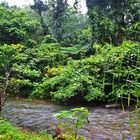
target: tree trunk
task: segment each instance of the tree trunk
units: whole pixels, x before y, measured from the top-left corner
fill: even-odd
[[[94,0],[86,0],[86,4],[88,11],[87,13],[89,18],[89,21],[91,29],[91,35],[90,40],[89,44],[90,42],[89,47],[89,53],[92,54],[94,53],[94,50],[93,45],[95,41],[94,36],[94,17],[93,13],[94,5]]]

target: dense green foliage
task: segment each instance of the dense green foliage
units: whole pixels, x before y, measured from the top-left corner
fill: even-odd
[[[24,96],[32,98],[45,99],[50,99],[53,101],[61,103],[66,103],[79,101],[84,102],[90,102],[95,101],[100,103],[118,100],[122,101],[127,99],[129,105],[131,100],[135,100],[139,105],[140,89],[140,80],[139,76],[140,68],[140,45],[139,41],[140,17],[140,2],[137,0],[129,1],[131,0],[121,1],[107,1],[101,0],[101,2],[89,0],[86,1],[88,11],[87,15],[81,12],[75,4],[74,7],[68,5],[67,1],[62,0],[50,1],[43,3],[42,1],[38,0],[31,6],[31,10],[28,6],[24,8],[11,7],[1,4],[0,9],[0,84],[3,95],[6,93],[18,96]]]
[[[36,41],[35,40],[34,34],[37,34],[38,28],[40,28],[40,24],[36,18],[30,17],[29,13],[24,11],[25,10],[20,9],[10,8],[2,7],[1,5],[0,10],[0,16],[1,14],[0,21],[0,43],[2,44],[6,43],[7,44],[12,44],[23,43],[27,45],[29,45],[29,43],[34,45]]]
[[[111,45],[107,44],[101,47],[100,45],[96,45],[97,52],[95,56],[91,56],[88,58],[84,58],[80,60],[70,60],[67,66],[63,67],[58,67],[49,69],[48,74],[43,79],[41,83],[37,85],[36,89],[33,93],[40,94],[45,96],[49,95],[54,99],[61,102],[61,101],[65,102],[69,100],[75,100],[77,96],[77,100],[83,99],[88,101],[97,100],[101,101],[105,101],[113,99],[116,99],[116,97],[126,96],[129,94],[133,95],[134,91],[134,89],[132,83],[134,79],[135,75],[131,72],[133,67],[138,67],[137,61],[139,58],[130,50],[135,47],[135,49],[139,50],[139,44],[130,42],[125,42],[120,46],[116,48],[115,48]],[[132,57],[132,60],[129,58]]]
[[[139,29],[140,31],[140,16],[139,11],[140,5],[139,0],[111,0],[105,1],[107,0],[86,0],[87,7],[88,9],[88,13],[90,24],[92,36],[91,37],[92,44],[93,46],[93,42],[97,41],[100,43],[108,42],[114,44],[115,46],[119,45],[126,39],[128,39],[136,41],[140,41],[139,34],[140,34]]]

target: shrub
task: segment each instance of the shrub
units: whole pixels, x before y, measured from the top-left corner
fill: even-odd
[[[134,79],[134,75],[132,72],[137,65],[139,65],[135,62],[139,59],[138,58],[131,50],[131,48],[135,48],[135,49],[139,50],[139,43],[125,42],[120,46],[118,47],[111,46],[113,45],[105,44],[104,46],[96,45],[97,51],[96,55],[80,60],[73,60],[69,61],[68,65],[63,67],[63,71],[60,71],[52,76],[48,76],[50,72],[50,69],[48,72],[47,76],[43,78],[42,83],[39,84],[38,87],[42,87],[43,90],[40,90],[44,93],[41,93],[44,97],[49,95],[49,97],[51,96],[54,101],[57,101],[62,103],[74,100],[76,98],[88,101],[111,101],[116,99],[117,98],[121,98],[124,96],[128,96],[129,94],[133,94],[134,89],[132,85],[133,84],[130,84],[129,80]]]

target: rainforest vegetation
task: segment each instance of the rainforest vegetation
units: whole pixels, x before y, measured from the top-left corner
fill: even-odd
[[[34,0],[34,3],[28,6],[21,7],[11,6],[6,2],[1,2],[0,5],[0,112],[7,98],[16,97],[22,97],[30,99],[35,99],[48,100],[55,103],[62,104],[92,104],[96,105],[119,102],[124,108],[124,105],[130,106],[131,103],[136,104],[137,109],[140,105],[140,0],[85,0],[87,11],[85,14],[80,7],[80,2],[77,0],[71,6],[67,0],[47,0],[46,2],[39,0]],[[22,130],[18,130],[2,119],[0,121],[0,134],[4,134],[5,139],[18,139],[22,138],[27,140],[32,138],[36,140],[51,139],[52,138],[43,134],[30,134],[26,132],[23,134]],[[56,115],[59,117],[68,117],[67,112],[63,112]],[[14,134],[18,131],[18,134]]]
[[[0,82],[1,96],[6,96],[10,95],[15,96],[21,96],[30,98],[45,99],[50,99],[55,102],[63,104],[76,101],[87,102],[96,102],[101,103],[115,101],[116,99],[121,101],[128,100],[136,100],[139,104],[140,90],[139,86],[140,78],[140,60],[140,8],[140,4],[139,0],[86,0],[87,14],[84,14],[79,7],[78,1],[75,1],[74,5],[70,6],[66,0],[54,0],[43,2],[40,0],[35,0],[33,5],[27,7],[21,8],[14,6],[10,6],[5,2],[0,3]]]

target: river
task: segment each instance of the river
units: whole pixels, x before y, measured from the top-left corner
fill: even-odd
[[[121,108],[117,109],[110,109],[102,107],[88,107],[88,111],[89,110],[91,114],[89,115],[90,125],[86,126],[86,127],[79,130],[80,134],[86,137],[86,139],[95,140],[122,140],[124,135],[125,139],[126,140],[132,140],[138,136],[138,117],[137,113],[132,113],[133,118],[132,118],[131,122],[133,122],[130,128],[130,112],[128,109],[124,111],[123,112]],[[12,124],[16,126],[25,128],[30,129],[36,132],[42,131],[47,132],[52,134],[54,130],[57,123],[57,120],[54,115],[60,111],[65,110],[67,110],[74,107],[63,106],[59,105],[55,105],[50,103],[38,102],[32,102],[22,101],[12,100],[7,102],[4,106],[2,113]]]

